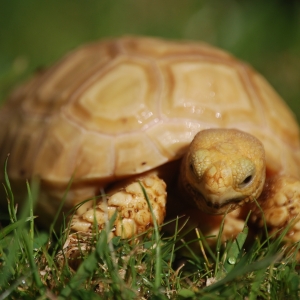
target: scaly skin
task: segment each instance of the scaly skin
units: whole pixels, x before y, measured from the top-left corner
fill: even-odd
[[[285,237],[285,240],[292,243],[300,241],[300,182],[298,179],[286,176],[277,176],[267,179],[264,189],[258,201],[261,208],[264,213],[264,218],[263,218],[261,211],[257,205],[253,204],[251,208],[253,212],[250,219],[251,223],[256,227],[260,228],[264,228],[264,219],[268,228],[269,234],[273,234],[279,232],[287,226],[289,226],[289,229]]]
[[[260,141],[251,135],[235,129],[210,129],[198,132],[190,146],[188,151],[183,159],[181,170],[181,176],[179,183],[187,199],[191,199],[194,205],[202,211],[211,214],[223,214],[234,210],[240,207],[258,197],[262,191],[265,180],[266,168],[264,148]]]
[[[136,177],[129,181],[125,182],[123,186],[113,188],[105,197],[106,199],[100,198],[94,207],[90,207],[83,213],[81,211],[74,215],[70,221],[70,231],[66,241],[63,247],[63,252],[59,252],[56,259],[60,264],[64,264],[65,258],[68,258],[69,264],[72,268],[77,269],[82,260],[82,254],[90,251],[94,247],[93,243],[97,230],[105,230],[109,220],[116,214],[116,218],[112,229],[109,234],[109,238],[116,236],[123,238],[130,238],[146,232],[149,228],[153,227],[153,221],[152,214],[145,198],[140,183],[144,187],[151,205],[154,216],[158,225],[162,225],[166,211],[166,183],[156,175],[154,171],[141,176]]]
[[[200,210],[187,212],[190,218],[190,226],[199,227],[204,235],[217,235],[223,217],[215,215],[228,213],[225,219],[222,237],[223,241],[234,238],[242,230],[245,218],[249,211],[252,211],[248,225],[252,228],[254,233],[256,228],[261,228],[266,225],[270,234],[281,232],[286,226],[290,226],[285,239],[289,244],[300,240],[300,183],[299,179],[283,175],[278,175],[266,178],[266,169],[264,149],[260,141],[248,134],[237,130],[219,129],[212,129],[198,132],[183,160],[181,167],[181,176],[179,183],[186,198],[192,200],[192,204]],[[255,198],[259,204],[254,203]],[[213,240],[207,241],[212,244]],[[262,217],[261,208],[264,214]]]
[[[78,214],[73,217],[71,221],[71,230],[74,232],[83,232],[88,233],[93,231],[94,221],[96,219],[98,228],[100,230],[104,229],[108,220],[116,213],[116,220],[112,231],[112,235],[119,236],[123,238],[129,238],[135,235],[145,232],[148,228],[153,226],[153,219],[139,182],[143,185],[148,196],[157,224],[161,225],[165,217],[166,195],[166,186],[163,180],[159,179],[154,173],[150,173],[145,176],[135,178],[130,182],[126,184],[121,188],[112,191],[108,191],[108,195],[105,202],[101,197],[95,207],[92,206],[83,213]]]

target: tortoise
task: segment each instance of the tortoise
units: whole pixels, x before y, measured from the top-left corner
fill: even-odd
[[[111,193],[106,197],[100,197],[96,206],[90,201],[79,207],[72,221],[73,231],[90,232],[96,217],[99,228],[103,228],[106,219],[116,211],[119,215],[111,234],[127,237],[143,232],[153,225],[154,220],[140,184],[145,187],[158,224],[162,224],[166,214],[168,218],[187,212],[196,226],[205,227],[205,233],[218,231],[223,214],[227,214],[223,233],[224,239],[234,237],[242,228],[245,214],[249,209],[253,210],[250,221],[256,226],[261,227],[263,223],[259,210],[252,203],[256,199],[264,211],[266,221],[270,231],[281,229],[298,216],[300,209],[300,152],[299,129],[294,116],[285,103],[264,78],[245,63],[225,52],[204,43],[185,41],[172,41],[147,37],[121,37],[88,44],[72,52],[48,69],[39,72],[31,80],[15,90],[0,111],[0,161],[3,166],[9,152],[7,171],[16,197],[20,203],[24,192],[26,178],[39,177],[41,186],[36,211],[43,223],[49,224],[57,211],[64,194],[68,190],[64,206],[67,211],[84,200],[95,198],[103,188]],[[292,241],[300,240],[300,222],[296,218],[286,237]]]

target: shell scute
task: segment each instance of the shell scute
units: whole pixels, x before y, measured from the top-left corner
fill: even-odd
[[[291,117],[291,113],[289,109],[283,100],[266,81],[263,77],[258,74],[254,74],[253,80],[257,87],[257,92],[261,97],[261,105],[263,106],[264,116],[266,119],[270,128],[278,135],[284,140],[284,142],[290,145],[295,149],[299,148],[299,128],[297,123],[295,119]],[[284,122],[279,122],[280,118],[284,120]]]
[[[72,97],[70,105],[65,107],[65,114],[77,123],[84,128],[105,134],[112,135],[117,135],[130,132],[138,131],[145,127],[154,120],[157,116],[156,102],[158,81],[154,74],[153,66],[148,62],[144,60],[138,60],[131,58],[121,58],[113,61],[108,68],[100,69],[83,85],[78,90]]]
[[[157,166],[167,163],[168,159],[160,153],[155,145],[149,137],[144,134],[136,133],[133,134],[121,136],[115,141],[116,159],[116,163],[115,174],[120,177],[128,175],[138,174],[148,170],[152,169],[154,165]]]
[[[289,167],[289,174],[299,177],[300,153],[299,131],[296,121],[281,99],[265,81],[252,69],[225,52],[201,43],[164,41],[158,39],[125,37],[88,45],[73,51],[52,67],[42,72],[14,92],[0,113],[0,137],[1,147],[0,158],[3,163],[9,151],[14,160],[9,167],[9,173],[19,178],[23,176],[40,175],[43,180],[65,184],[73,175],[78,181],[95,180],[101,183],[150,170],[181,156],[197,132],[203,129],[218,127],[236,128],[253,134],[263,142],[266,149],[268,168],[275,173],[285,172]],[[26,150],[22,156],[21,148]]]
[[[220,62],[216,63],[204,61],[199,58],[194,61],[184,61],[172,64],[168,64],[168,69],[166,82],[169,82],[164,86],[168,89],[165,93],[165,98],[162,102],[162,111],[170,117],[175,118],[195,119],[202,123],[215,124],[220,127],[227,127],[234,123],[244,122],[248,119],[251,123],[256,121],[260,122],[258,114],[253,115],[254,106],[252,102],[248,91],[243,84],[243,78],[239,71],[239,65],[230,65]],[[231,121],[234,117],[234,122]]]

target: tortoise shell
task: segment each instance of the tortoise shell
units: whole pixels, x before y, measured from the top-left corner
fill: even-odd
[[[97,182],[98,186],[130,175],[142,173],[181,157],[197,132],[209,128],[236,128],[252,134],[263,142],[266,152],[268,172],[289,174],[300,178],[300,149],[298,125],[292,113],[284,102],[263,77],[246,64],[223,51],[199,42],[178,42],[152,38],[132,37],[122,37],[93,43],[82,47],[70,53],[53,66],[39,73],[12,94],[0,112],[0,162],[3,164],[9,152],[8,174],[12,181],[22,180],[37,175],[45,182],[55,185],[66,185],[72,176],[77,183]]]

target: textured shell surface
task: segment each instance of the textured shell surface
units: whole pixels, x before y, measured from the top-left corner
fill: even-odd
[[[236,128],[250,133],[259,138],[265,146],[268,167],[271,171],[288,174],[300,177],[300,154],[299,129],[294,117],[284,102],[263,77],[246,64],[226,53],[208,45],[197,42],[177,42],[151,38],[126,37],[117,39],[106,40],[84,46],[70,53],[52,67],[36,75],[28,82],[14,92],[0,111],[0,160],[2,164],[10,152],[8,171],[11,179],[22,179],[37,175],[46,181],[56,183],[67,183],[72,175],[78,182],[92,180],[112,181],[117,178],[144,172],[181,157],[196,133],[201,130],[209,128]]]

